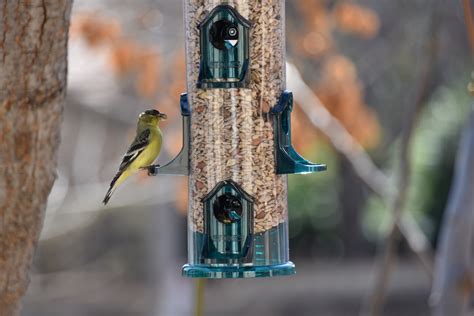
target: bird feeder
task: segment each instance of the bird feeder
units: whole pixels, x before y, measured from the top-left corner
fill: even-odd
[[[183,276],[207,278],[240,278],[288,275],[295,273],[294,264],[289,260],[288,231],[287,174],[319,172],[326,169],[325,165],[311,163],[298,154],[292,146],[291,137],[291,115],[293,100],[291,92],[285,90],[284,0],[245,0],[223,1],[185,0],[186,53],[187,65],[187,85],[188,93],[181,96],[181,112],[183,116],[183,148],[178,156],[166,166],[150,168],[150,174],[180,174],[189,176],[188,241],[188,263],[183,268]]]

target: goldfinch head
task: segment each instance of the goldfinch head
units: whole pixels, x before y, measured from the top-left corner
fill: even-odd
[[[139,115],[139,122],[147,124],[157,125],[159,121],[167,119],[167,115],[158,111],[159,110],[153,109],[151,110],[147,110],[143,112]]]

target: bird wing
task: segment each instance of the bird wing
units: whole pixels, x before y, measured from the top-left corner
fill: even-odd
[[[145,129],[145,130],[138,134],[129,148],[123,158],[119,168],[119,172],[125,170],[132,162],[136,160],[136,159],[150,143],[150,133],[151,133],[149,129]]]

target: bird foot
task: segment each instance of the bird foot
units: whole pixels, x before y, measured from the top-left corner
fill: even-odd
[[[152,165],[141,168],[142,169],[147,170],[148,176],[155,176],[159,173],[157,173],[157,169],[161,167],[160,166],[159,164],[154,164],[156,165]]]

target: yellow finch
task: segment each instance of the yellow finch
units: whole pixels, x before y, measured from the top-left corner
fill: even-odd
[[[123,158],[118,171],[111,183],[103,202],[105,205],[107,203],[118,186],[128,177],[140,169],[145,168],[154,162],[160,152],[162,144],[162,133],[158,126],[159,122],[168,118],[165,114],[161,113],[157,110],[153,109],[142,112],[139,116],[137,127],[136,137]]]

